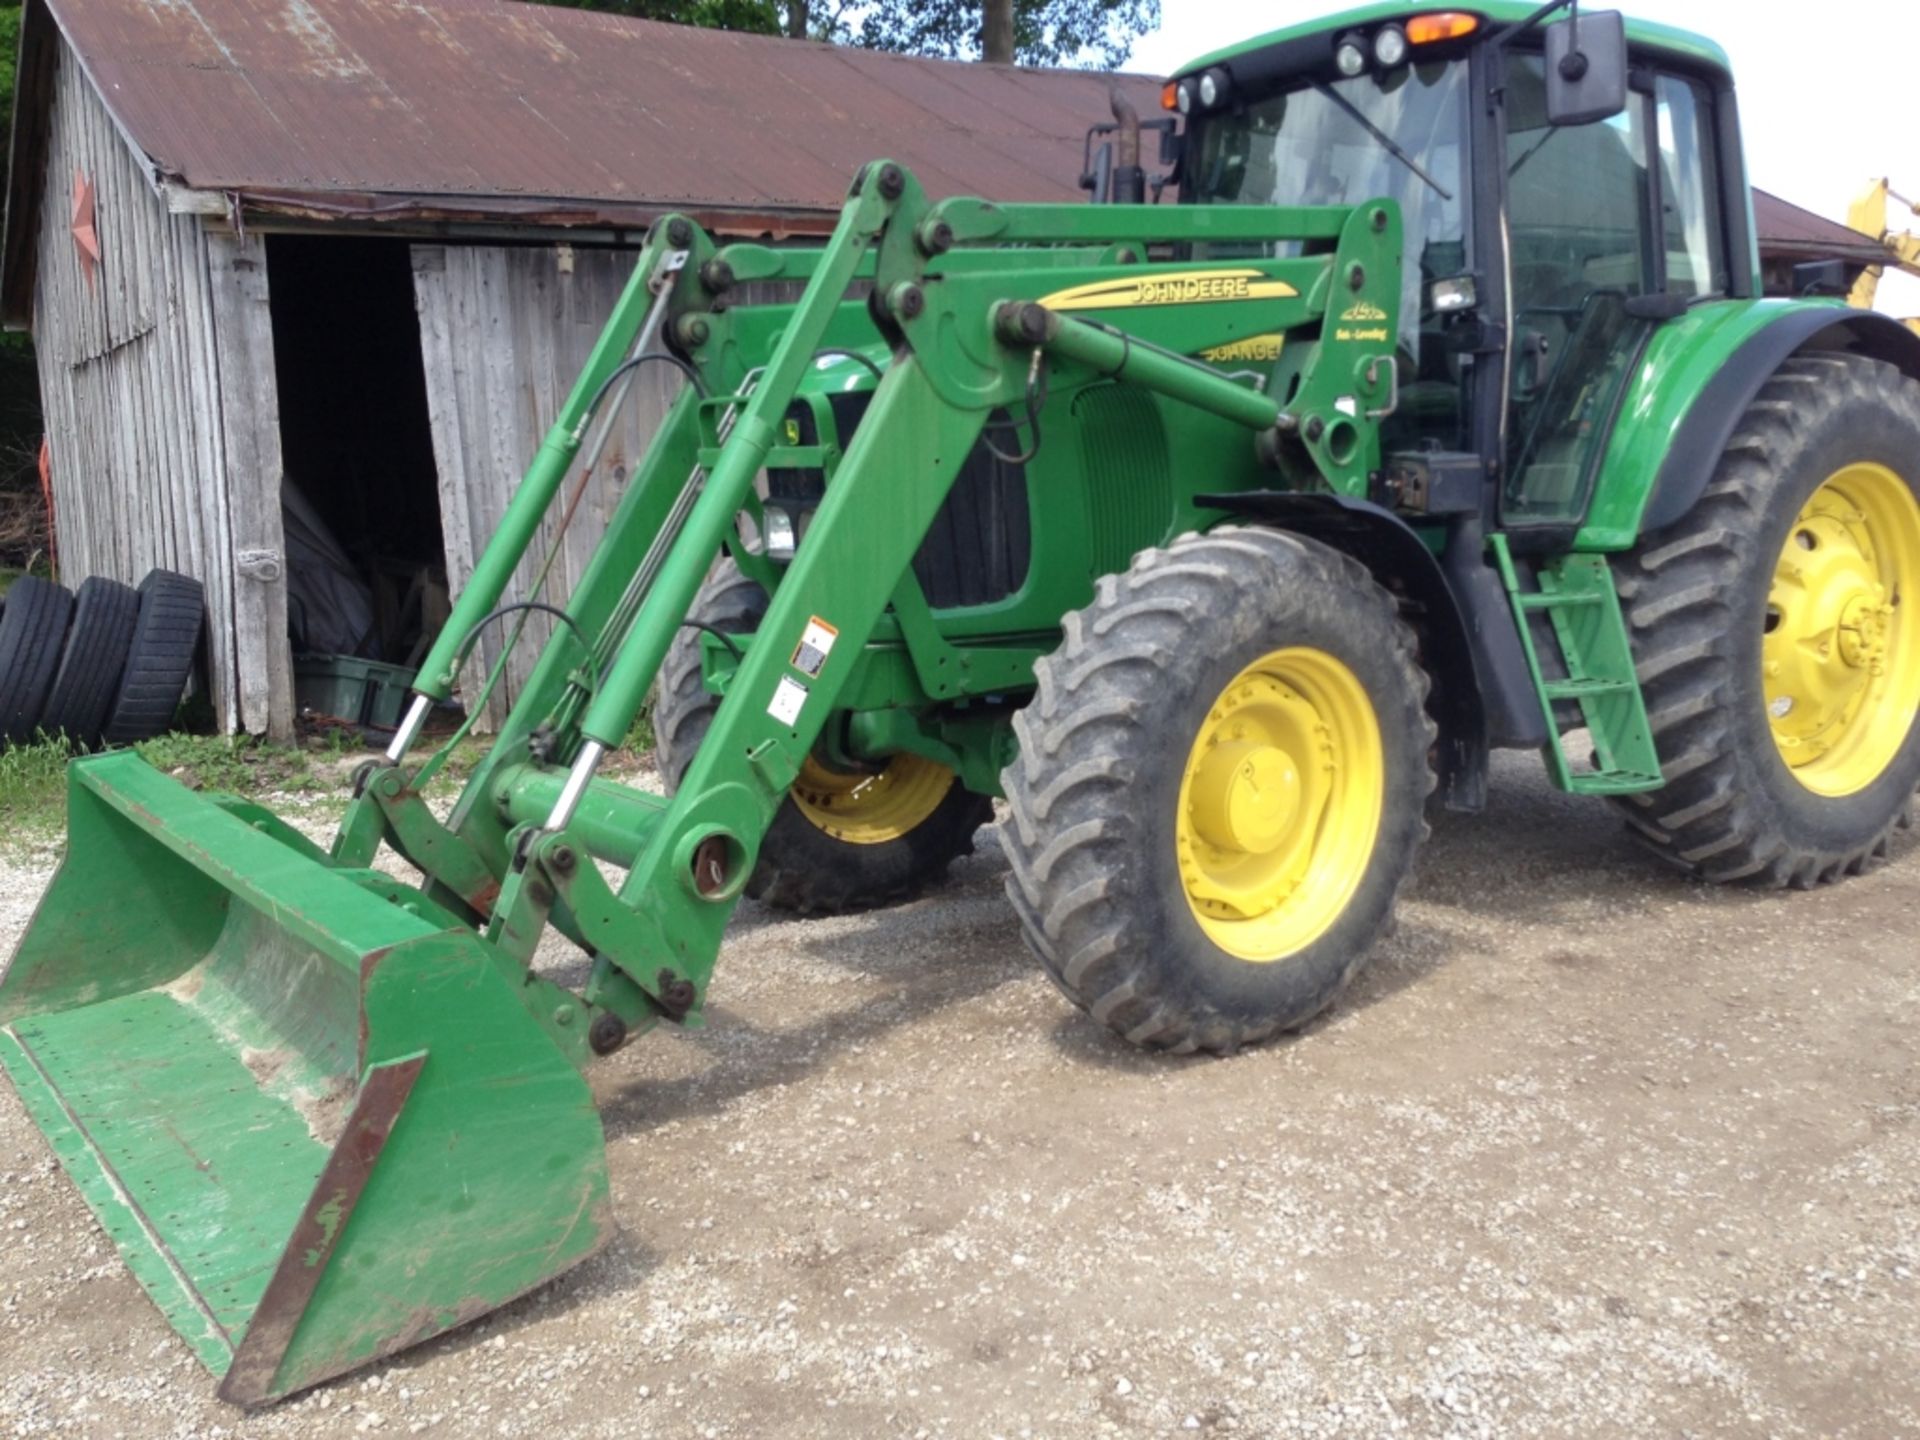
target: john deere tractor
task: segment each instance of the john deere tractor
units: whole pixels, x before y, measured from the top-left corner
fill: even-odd
[[[1032,951],[1074,1004],[1139,1046],[1224,1053],[1307,1021],[1365,964],[1418,857],[1431,804],[1480,809],[1493,746],[1540,750],[1557,786],[1611,799],[1659,858],[1700,879],[1812,888],[1883,857],[1920,779],[1920,338],[1836,301],[1762,299],[1732,81],[1719,48],[1673,29],[1493,1],[1447,12],[1383,4],[1220,51],[1177,75],[1150,123],[1124,106],[1090,143],[1094,205],[1018,205],[932,196],[883,159],[855,175],[832,236],[811,248],[719,243],[684,215],[655,224],[624,296],[419,676],[412,710],[323,849],[256,804],[186,791],[127,752],[74,762],[68,855],[0,984],[1,1057],[26,1104],[137,1275],[238,1404],[263,1403],[481,1314],[585,1258],[611,1234],[602,1134],[582,1070],[653,1028],[700,1025],[727,923],[743,894],[806,913],[877,904],[915,892],[966,851],[998,799],[1010,897]],[[577,494],[637,367],[678,369],[687,379],[573,594],[507,593],[550,507]],[[443,756],[414,750],[486,626],[521,629],[538,612],[554,629],[493,747],[447,811],[428,799]],[[668,795],[599,775],[654,691]],[[534,964],[551,930],[591,960],[577,991]],[[419,872],[414,884],[374,865],[384,850]],[[1142,168],[1142,132],[1157,139],[1163,175]]]

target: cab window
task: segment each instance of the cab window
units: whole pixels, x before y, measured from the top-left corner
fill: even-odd
[[[1656,93],[1667,292],[1692,297],[1728,294],[1730,282],[1720,184],[1714,142],[1712,91],[1700,82],[1664,74],[1657,79]]]

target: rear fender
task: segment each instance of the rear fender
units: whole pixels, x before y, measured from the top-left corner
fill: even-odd
[[[1629,388],[1606,453],[1590,513],[1574,544],[1579,551],[1618,551],[1633,547],[1642,535],[1658,532],[1685,516],[1702,495],[1747,408],[1786,359],[1809,352],[1862,354],[1891,363],[1920,379],[1920,337],[1889,317],[1832,302],[1759,300],[1701,306],[1657,331]]]

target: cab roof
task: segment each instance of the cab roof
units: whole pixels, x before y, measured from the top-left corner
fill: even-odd
[[[1515,24],[1533,14],[1540,5],[1519,0],[1483,0],[1467,5],[1409,4],[1403,3],[1377,3],[1276,30],[1202,56],[1174,73],[1184,75],[1279,44],[1391,20],[1403,20],[1445,9],[1477,15],[1494,27]],[[1657,51],[1731,74],[1731,63],[1723,47],[1706,37],[1674,27],[1627,18],[1628,45]]]

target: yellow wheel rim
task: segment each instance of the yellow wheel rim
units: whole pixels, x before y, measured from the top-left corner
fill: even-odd
[[[830,836],[853,844],[872,845],[898,839],[928,820],[956,781],[955,771],[929,759],[904,752],[891,757],[878,770],[845,772],[833,769],[810,755],[790,793],[797,807],[808,820]]]
[[[1290,648],[1271,652],[1243,670],[1213,701],[1187,759],[1179,794],[1175,831],[1180,874],[1188,903],[1205,934],[1220,948],[1243,960],[1262,963],[1283,959],[1309,946],[1331,927],[1354,896],[1373,854],[1385,802],[1385,761],[1378,721],[1363,682],[1342,661],[1314,648]]]
[[[1769,721],[1779,752],[1800,783],[1816,794],[1837,798],[1863,791],[1882,775],[1908,740],[1920,702],[1920,504],[1898,474],[1878,464],[1854,464],[1835,473],[1815,491],[1797,516],[1776,566],[1765,615],[1762,656]]]

